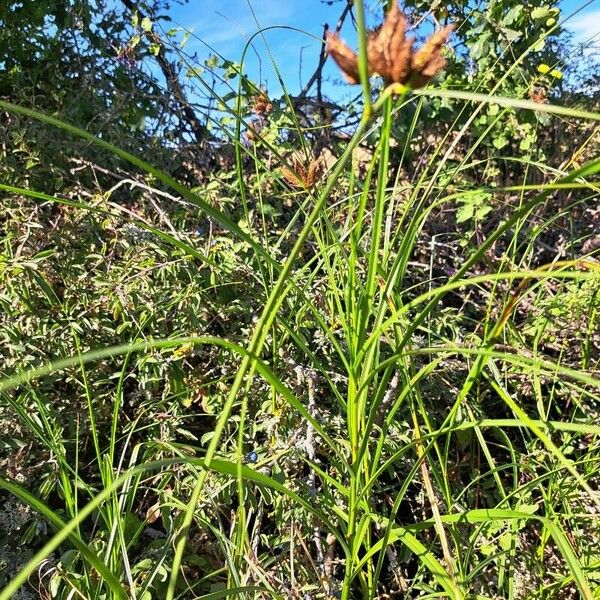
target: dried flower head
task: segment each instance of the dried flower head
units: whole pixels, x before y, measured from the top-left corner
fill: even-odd
[[[446,62],[442,54],[442,49],[454,27],[450,25],[443,28],[432,35],[421,48],[415,51],[413,47],[415,38],[406,36],[408,25],[407,17],[394,2],[381,26],[368,34],[367,45],[368,74],[378,73],[388,85],[395,83],[409,84],[414,88],[422,87],[445,66]],[[327,51],[338,65],[347,81],[352,84],[359,84],[358,57],[339,37],[336,32],[327,36]]]
[[[538,103],[548,103],[547,92],[546,88],[539,86],[537,86],[529,91],[529,96],[532,101]]]
[[[294,156],[291,161],[293,169],[286,167],[281,167],[281,173],[285,181],[293,187],[308,189],[312,188],[321,176],[323,169],[323,162],[321,158],[312,158],[308,161],[302,159],[302,157]]]
[[[349,84],[358,84],[360,80],[358,69],[358,57],[339,37],[339,33],[327,33],[327,51],[337,64],[341,70],[344,77]]]
[[[273,107],[273,106],[265,92],[261,91],[260,93],[252,97],[252,104],[251,109],[254,114],[260,116],[266,115],[270,113]]]
[[[259,134],[262,128],[262,124],[258,121],[251,121],[247,124],[247,128],[245,134],[246,139],[250,142],[256,142],[259,138]]]

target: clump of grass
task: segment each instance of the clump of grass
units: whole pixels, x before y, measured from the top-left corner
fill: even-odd
[[[0,600],[8,599],[36,573],[39,587],[57,597],[175,598],[200,596],[377,598],[388,592],[413,597],[594,597],[599,556],[588,541],[598,539],[598,376],[598,263],[591,257],[576,256],[542,262],[535,250],[542,234],[597,197],[598,159],[573,169],[556,169],[539,184],[530,184],[526,172],[539,167],[526,157],[521,182],[498,188],[473,176],[479,165],[470,152],[453,159],[475,116],[488,104],[580,118],[578,110],[494,95],[501,82],[487,95],[447,89],[412,90],[393,78],[373,101],[363,5],[356,2],[360,49],[353,65],[364,92],[364,115],[333,167],[319,178],[314,153],[269,165],[260,150],[270,142],[257,130],[252,146],[242,143],[242,76],[233,112],[237,120],[233,188],[242,200],[241,220],[136,157],[50,117],[1,101],[0,107],[69,132],[114,153],[172,189],[187,205],[155,217],[146,207],[126,215],[106,197],[85,203],[3,184],[5,192],[76,211],[102,243],[83,254],[74,234],[71,253],[10,257],[13,277],[4,297],[21,299],[11,316],[21,325],[36,311],[46,315],[27,361],[16,348],[11,373],[0,382],[3,414],[29,433],[31,447],[52,464],[36,491],[10,477],[0,478],[0,487],[40,516],[30,523],[43,537],[33,556],[5,585]],[[462,101],[451,133],[439,140],[410,181],[401,172],[413,139],[403,140],[401,161],[392,166],[390,143],[395,119],[412,109],[412,133],[428,97]],[[501,220],[475,206],[469,217],[475,243],[465,235],[439,264],[437,239],[453,231],[436,231],[444,217],[474,198],[485,203],[492,195],[504,205]],[[373,153],[363,178],[352,172],[352,152],[367,136],[373,141]],[[211,232],[200,239],[188,226],[190,215],[209,217]],[[544,208],[567,190],[573,194],[558,213],[548,215]],[[85,273],[94,263],[101,271],[86,288],[72,273]],[[577,354],[562,334],[577,318]],[[60,393],[75,401],[58,411]],[[52,345],[43,345],[41,333],[52,332]],[[305,147],[309,135],[296,123]]]

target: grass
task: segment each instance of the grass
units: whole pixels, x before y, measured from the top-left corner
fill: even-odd
[[[466,178],[480,167],[472,156],[491,134],[488,128],[457,162],[453,157],[477,116],[488,105],[598,121],[600,115],[571,108],[495,96],[501,82],[488,94],[448,89],[387,90],[372,102],[366,74],[364,18],[357,2],[365,116],[332,168],[315,188],[282,192],[280,177],[257,150],[242,146],[241,86],[233,106],[237,121],[235,185],[244,203],[241,222],[154,166],[81,130],[30,109],[0,101],[1,108],[55,127],[114,153],[185,199],[194,215],[209,217],[218,232],[204,244],[178,228],[167,231],[143,214],[131,222],[153,238],[127,245],[118,237],[78,259],[76,273],[117,256],[116,265],[94,278],[89,305],[84,311],[73,282],[61,299],[44,254],[28,260],[4,255],[15,279],[5,278],[4,305],[20,300],[9,317],[19,322],[40,303],[69,323],[63,330],[50,318],[50,361],[34,357],[0,381],[2,404],[34,441],[36,453],[52,461],[51,481],[34,491],[4,476],[0,487],[30,507],[54,533],[33,544],[36,553],[5,584],[0,600],[7,600],[36,575],[41,589],[59,598],[325,597],[380,598],[384,591],[426,598],[594,598],[598,587],[598,434],[597,317],[598,263],[592,256],[540,263],[535,248],[542,235],[573,210],[597,201],[600,160],[592,159],[578,168],[549,169],[524,155],[523,183],[502,187]],[[433,222],[469,195],[518,196],[477,244],[465,243],[453,274],[438,275],[436,256],[422,240]],[[391,181],[390,143],[395,119],[415,107],[410,131],[416,135],[422,106],[435,96],[453,100],[457,112],[454,126],[436,143],[417,177],[404,181],[401,172],[414,140],[408,135]],[[38,203],[61,205],[122,232],[125,215],[107,202],[75,201],[3,183],[2,190]],[[352,171],[352,152],[368,136],[375,148],[363,178]],[[287,224],[276,223],[272,205],[280,194],[289,194],[293,208]],[[76,418],[67,418],[56,409],[61,388],[79,399]],[[571,357],[574,339],[560,336],[574,321],[585,325],[577,335],[578,357]],[[555,216],[541,210],[567,192],[574,194]],[[104,320],[89,322],[104,283]],[[105,347],[94,345],[90,331],[102,327]],[[543,183],[530,184],[527,171],[544,171]],[[175,210],[170,222],[184,225],[191,216]],[[122,329],[110,329],[110,311]]]

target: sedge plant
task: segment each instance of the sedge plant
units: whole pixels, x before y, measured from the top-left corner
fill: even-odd
[[[599,400],[592,350],[597,312],[598,263],[590,256],[531,266],[526,259],[544,228],[527,228],[528,221],[556,192],[577,191],[590,195],[572,205],[597,197],[600,160],[553,172],[547,182],[457,190],[464,174],[480,165],[469,162],[486,134],[476,138],[460,161],[451,160],[476,116],[487,105],[598,121],[600,114],[496,95],[500,82],[487,94],[449,89],[418,88],[443,67],[443,46],[452,29],[445,28],[416,52],[406,36],[407,20],[393,1],[378,33],[366,32],[363,0],[355,1],[359,51],[355,53],[333,35],[328,49],[349,82],[361,85],[363,113],[355,132],[322,182],[281,156],[282,179],[292,183],[298,207],[288,227],[271,239],[266,190],[272,171],[259,155],[242,143],[242,74],[236,102],[236,182],[247,219],[241,224],[155,167],[79,129],[28,109],[0,101],[1,108],[38,120],[110,150],[168,186],[249,250],[257,270],[250,289],[259,311],[243,344],[222,336],[185,334],[153,339],[153,315],[137,325],[134,342],[83,352],[79,335],[74,331],[72,356],[8,376],[0,382],[3,399],[56,459],[65,509],[62,513],[14,482],[2,477],[0,487],[37,510],[56,532],[0,593],[0,600],[9,599],[49,556],[68,545],[78,553],[70,564],[77,576],[63,566],[55,571],[68,593],[97,598],[285,597],[289,590],[314,597],[377,598],[385,585],[399,593],[448,598],[523,597],[521,552],[529,546],[537,569],[548,551],[562,567],[550,585],[592,599],[599,556],[586,550],[573,532],[594,530],[599,428],[584,417],[587,404]],[[234,371],[220,381],[227,389],[203,447],[167,439],[140,443],[141,421],[121,432],[119,416],[136,355],[166,361],[167,352],[189,352],[210,347],[239,359]],[[474,194],[520,193],[520,202],[478,245],[468,248],[454,273],[440,281],[415,261],[422,233],[433,216]],[[536,334],[531,349],[513,316],[533,296],[540,305],[552,293],[570,298],[591,288],[579,369],[539,350],[549,324],[540,317],[531,324]],[[420,111],[428,97],[465,103],[450,128],[413,181],[391,176],[390,148],[395,119],[416,106],[402,152],[403,162],[415,140]],[[96,478],[81,474],[78,460],[69,460],[63,433],[34,383],[65,371],[80,384],[88,410]],[[119,360],[107,441],[100,437],[89,374],[105,359]],[[219,258],[193,241],[139,220],[166,247],[219,276]],[[157,511],[167,535],[165,547],[141,566],[136,562],[142,537]],[[445,320],[453,298],[479,294],[484,310],[474,312],[472,328],[461,315]],[[259,408],[270,419],[261,456],[246,453],[258,412],[256,396],[268,401]],[[98,208],[3,183],[3,191],[91,212]],[[244,160],[249,155],[257,175],[259,226],[253,225]],[[352,153],[368,136],[375,148],[363,175],[352,173]],[[190,538],[199,532],[212,543],[211,561],[203,562]],[[283,447],[276,428],[291,414],[296,442]],[[512,234],[504,261],[489,262],[489,251]],[[535,403],[522,404],[516,382],[530,379]],[[140,518],[140,496],[150,493],[159,501]],[[567,419],[557,405],[568,395],[576,407]],[[270,553],[269,541],[286,550],[284,561]],[[370,75],[381,75],[385,85],[375,92]],[[588,455],[572,450],[584,438]],[[548,574],[541,572],[536,580],[540,590]],[[285,371],[294,364],[297,383]],[[486,415],[487,403],[494,405],[494,416]],[[35,419],[24,406],[35,405]],[[518,69],[523,55],[507,71]],[[302,125],[291,119],[302,138]]]

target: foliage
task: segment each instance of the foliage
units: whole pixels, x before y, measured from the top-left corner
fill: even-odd
[[[0,38],[0,60],[10,67],[0,77],[3,140],[0,277],[0,429],[0,597],[169,599],[205,597],[344,598],[425,597],[476,598],[593,598],[598,585],[599,385],[598,146],[593,134],[597,96],[560,78],[567,56],[552,32],[557,7],[494,1],[468,13],[464,1],[433,6],[433,18],[460,23],[440,90],[364,84],[353,127],[339,124],[351,111],[320,98],[275,98],[243,73],[243,65],[218,56],[192,66],[158,27],[167,5],[125,2],[125,18],[113,4],[78,2],[21,2],[0,13],[3,24],[27,25]],[[196,126],[179,94],[218,75],[228,86]],[[126,53],[108,60],[107,42],[172,71],[178,81],[143,80]],[[415,20],[432,6],[410,1],[406,4]],[[362,1],[355,4],[359,38],[365,34]],[[83,76],[94,73],[96,84],[87,88]],[[142,154],[146,163],[112,146]],[[208,137],[192,145],[194,130]]]

